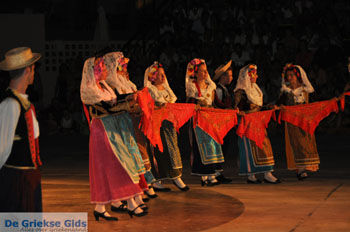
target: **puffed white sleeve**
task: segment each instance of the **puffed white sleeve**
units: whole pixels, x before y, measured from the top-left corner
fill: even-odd
[[[14,99],[12,98],[8,98],[6,99],[0,103],[0,170],[7,160],[11,152],[12,147],[14,139],[16,129],[20,114],[20,106],[18,102]]]

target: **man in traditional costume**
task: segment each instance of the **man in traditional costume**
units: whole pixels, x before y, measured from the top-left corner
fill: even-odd
[[[32,53],[31,49],[27,47],[20,47],[9,50],[5,55],[5,59],[0,64],[0,69],[9,72],[11,78],[9,88],[3,93],[1,93],[0,106],[0,181],[1,185],[0,196],[1,201],[0,206],[0,212],[42,212],[41,174],[39,167],[42,165],[39,154],[39,145],[38,141],[39,133],[39,126],[36,117],[34,107],[28,99],[26,92],[28,86],[34,83],[34,70],[35,64],[42,56],[38,53]]]
[[[232,66],[231,68],[232,59],[227,64],[221,65],[215,70],[215,74],[213,80],[213,81],[217,81],[217,87],[215,93],[214,106],[218,108],[225,109],[233,109],[233,103],[232,96],[228,89],[228,88],[231,83],[233,79]],[[229,154],[233,154],[233,149],[232,145],[235,136],[232,128],[225,137],[224,142],[222,146],[223,153],[225,158],[227,158]],[[217,173],[216,179],[221,183],[231,183],[232,179],[227,178],[221,173]]]

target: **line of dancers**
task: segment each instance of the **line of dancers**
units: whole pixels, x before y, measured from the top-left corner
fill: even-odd
[[[131,216],[145,216],[149,210],[144,201],[157,197],[156,191],[171,191],[162,185],[162,180],[170,180],[180,190],[184,192],[190,189],[182,180],[182,163],[176,130],[171,122],[166,120],[162,122],[160,131],[162,143],[164,148],[163,152],[151,146],[139,128],[141,109],[137,103],[138,91],[135,85],[130,79],[127,68],[129,60],[120,52],[104,52],[86,60],[84,65],[81,84],[81,99],[85,106],[90,118],[89,165],[91,200],[95,205],[94,215],[96,219],[118,220],[107,212],[106,205],[111,203],[110,210],[116,212],[126,212]],[[303,68],[297,65],[287,64],[283,69],[281,77],[281,93],[276,105],[263,105],[263,93],[256,82],[258,77],[256,64],[248,64],[240,70],[236,86],[232,95],[227,88],[233,79],[231,61],[217,68],[213,80],[208,73],[205,61],[197,58],[190,61],[187,66],[185,81],[187,102],[196,104],[200,107],[210,107],[239,110],[239,121],[246,114],[267,109],[279,109],[285,106],[308,103],[308,95],[314,91]],[[189,136],[191,147],[191,159],[192,175],[201,176],[201,186],[212,186],[222,183],[229,183],[233,180],[227,178],[222,174],[224,159],[222,146],[198,126],[194,127],[192,120],[189,129]],[[247,184],[262,184],[257,174],[263,174],[263,183],[278,184],[282,182],[273,175],[275,161],[269,138],[265,129],[265,137],[262,148],[246,137],[238,137],[239,158],[240,160],[239,175],[247,176]],[[298,180],[308,178],[307,171],[317,171],[320,161],[314,136],[289,123],[285,123],[285,134],[287,163],[290,170],[296,170]],[[155,62],[145,70],[144,83],[155,103],[155,108],[162,108],[168,103],[175,103],[177,99],[167,80],[164,67],[159,62]]]

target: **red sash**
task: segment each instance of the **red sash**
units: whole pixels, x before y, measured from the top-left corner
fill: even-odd
[[[215,108],[199,108],[201,109],[195,112],[194,119],[193,127],[197,126],[204,130],[208,134],[218,143],[223,144],[223,140],[228,131],[234,127],[237,123],[237,110],[213,109]]]
[[[142,130],[151,143],[154,147],[158,146],[159,150],[163,153],[163,146],[160,134],[160,130],[163,120],[167,120],[173,123],[175,129],[179,133],[179,129],[193,116],[195,109],[195,104],[177,103],[167,103],[164,107],[154,110],[152,115],[149,119],[145,118],[146,119],[142,123]]]
[[[39,154],[39,138],[35,139],[34,134],[33,116],[30,109],[32,110],[35,116],[36,116],[35,109],[33,105],[31,104],[29,111],[28,109],[25,113],[25,118],[27,126],[28,137],[30,150],[32,161],[36,168],[37,167],[42,165],[42,163]]]
[[[262,149],[263,147],[263,142],[265,138],[266,134],[265,132],[271,119],[272,116],[275,121],[276,119],[275,114],[275,110],[270,110],[266,111],[262,111],[246,114],[242,117],[237,130],[236,132],[238,136],[242,137],[244,136],[251,140],[255,142],[258,147]]]
[[[336,98],[331,100],[323,101],[308,104],[304,104],[292,106],[285,106],[285,109],[281,109],[278,120],[279,124],[283,120],[296,126],[299,127],[308,133],[313,134],[320,121],[326,117],[332,112],[338,112],[338,107]]]

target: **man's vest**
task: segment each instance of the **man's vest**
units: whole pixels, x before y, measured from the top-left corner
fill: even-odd
[[[14,99],[18,101],[20,105],[21,109],[20,115],[15,132],[15,135],[11,152],[4,166],[16,168],[36,168],[42,165],[39,154],[39,140],[34,138],[34,133],[33,118],[31,108],[35,116],[35,110],[33,105],[26,99],[24,99],[14,91],[8,88],[1,100],[3,100],[9,97]]]

